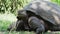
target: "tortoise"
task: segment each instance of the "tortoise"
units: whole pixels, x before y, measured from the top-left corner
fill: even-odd
[[[53,3],[47,1],[41,0],[33,0],[33,1],[23,8],[23,10],[25,10],[29,18],[30,17],[35,15],[36,17],[38,16],[38,18],[42,19],[44,22],[45,20],[45,22],[50,28],[50,30],[54,31],[58,31],[59,30],[60,32],[60,9],[59,11],[60,7],[59,6]],[[29,14],[30,14],[30,15],[29,16]],[[36,15],[37,15],[37,16],[36,16]]]
[[[23,8],[21,12],[21,10],[18,11],[18,16],[17,17],[18,20],[21,20],[22,19],[23,21],[27,21],[28,24],[29,24],[29,27],[32,27],[32,29],[34,29],[31,24],[36,25],[34,24],[34,21],[32,21],[30,20],[32,16],[36,17],[36,18],[40,19],[45,22],[43,22],[45,25],[43,25],[43,27],[41,26],[41,24],[40,24],[41,28],[43,28],[42,30],[40,29],[40,31],[39,30],[37,34],[39,34],[39,32],[41,33],[41,30],[43,32],[44,30],[46,30],[45,26],[47,25],[48,28],[47,28],[47,30],[51,30],[51,31],[58,31],[59,30],[60,31],[60,10],[59,11],[60,7],[53,3],[47,1],[44,1],[44,0],[33,0],[33,1]],[[31,23],[31,22],[33,22]],[[29,20],[30,20],[30,21]],[[25,22],[26,23],[26,22]],[[44,28],[45,28],[45,29]]]

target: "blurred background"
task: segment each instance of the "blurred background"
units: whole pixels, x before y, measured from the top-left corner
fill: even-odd
[[[16,17],[17,15],[17,11],[21,9],[28,4],[31,0],[0,0],[0,34],[8,34],[8,32],[4,32],[2,31],[6,30],[9,25],[17,20]],[[49,1],[58,5],[59,7],[60,5],[60,0],[46,0]],[[24,34],[24,33],[27,34],[28,33],[32,34],[32,31],[31,33],[29,32],[25,33],[27,32],[22,33],[20,32],[13,32],[9,34],[21,34],[19,33]]]

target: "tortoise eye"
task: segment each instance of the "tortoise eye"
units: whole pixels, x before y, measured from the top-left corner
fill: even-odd
[[[18,20],[22,20],[21,19],[18,15],[17,18]]]
[[[18,19],[19,19],[18,15],[17,18]]]

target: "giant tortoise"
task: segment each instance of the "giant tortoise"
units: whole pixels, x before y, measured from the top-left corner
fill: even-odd
[[[47,28],[47,30],[51,30],[51,31],[60,31],[60,10],[59,9],[60,9],[60,7],[53,3],[44,0],[34,0],[22,9],[22,11],[20,10],[20,11],[18,11],[18,16],[17,16],[18,20],[23,20],[25,23],[29,24],[27,26],[28,26],[34,30],[37,30],[36,32],[37,32],[37,34],[38,34],[45,31],[46,29]],[[42,20],[43,22],[40,21],[38,20]],[[26,20],[27,22],[25,22]],[[36,23],[39,23],[39,24]],[[36,18],[38,18],[36,19]],[[36,17],[36,18],[35,18]],[[40,25],[39,24],[40,24]],[[47,27],[46,27],[47,26]]]

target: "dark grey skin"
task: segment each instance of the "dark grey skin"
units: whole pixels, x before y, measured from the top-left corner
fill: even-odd
[[[16,31],[26,31],[30,29],[28,27],[23,20],[18,20],[21,21],[17,23],[16,26]]]
[[[43,34],[41,33],[46,31],[45,30],[44,21],[37,18],[38,17],[33,16],[31,17],[30,17],[28,21],[29,25],[32,30],[35,30],[36,34]]]
[[[21,27],[24,31],[25,28],[25,30],[29,30],[28,19],[28,17],[25,11],[24,10],[20,10],[19,9],[17,18],[18,20],[16,21],[20,20],[18,21],[22,20],[23,21],[23,25],[22,22],[20,22],[21,24],[24,28],[24,29]],[[18,29],[19,27],[21,25],[18,25]]]

